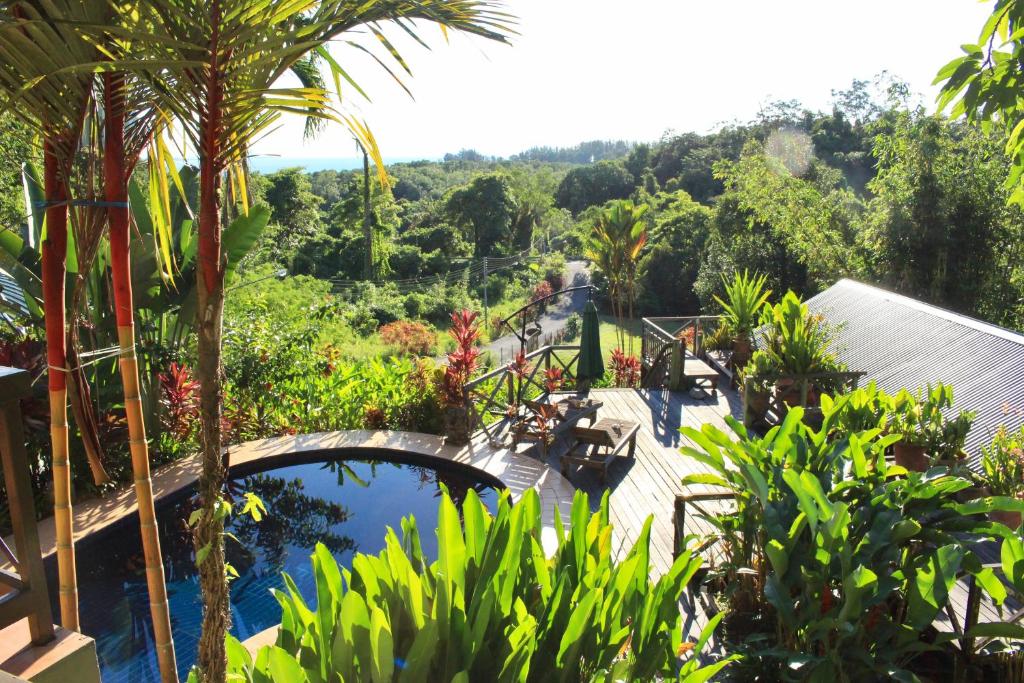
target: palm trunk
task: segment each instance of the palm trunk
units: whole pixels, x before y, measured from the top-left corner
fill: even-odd
[[[126,168],[124,144],[124,77],[106,73],[104,81],[106,115],[105,121],[104,178],[105,200],[109,202],[108,213],[112,280],[119,345],[121,349],[119,365],[122,379],[129,440],[145,563],[147,584],[157,657],[162,681],[166,683],[177,683],[178,677],[167,597],[164,570],[156,520],[147,441],[139,385],[139,373],[135,347],[133,297],[130,268],[130,246],[128,196],[129,172]]]
[[[366,251],[364,269],[364,277],[370,281],[376,277],[373,247],[373,231],[370,186],[369,162],[367,153],[360,145],[363,155],[363,231]]]
[[[210,10],[213,29],[210,44],[211,64],[207,75],[205,111],[201,122],[202,146],[200,153],[200,203],[197,260],[197,284],[198,300],[197,321],[198,353],[197,376],[200,384],[201,446],[202,470],[199,480],[201,513],[195,529],[194,541],[197,555],[202,552],[205,556],[198,568],[205,612],[197,657],[202,679],[208,683],[224,683],[226,667],[225,636],[230,625],[229,595],[224,566],[223,517],[219,512],[226,470],[222,455],[221,415],[222,409],[221,351],[225,271],[221,250],[220,141],[224,75],[218,63],[220,10],[218,0],[213,0]]]
[[[46,211],[46,237],[42,245],[43,292],[47,351],[55,529],[60,613],[62,626],[70,630],[79,630],[78,602],[71,500],[71,482],[68,452],[65,286],[68,215],[67,175],[60,167],[53,139],[44,142],[44,190],[48,205]]]

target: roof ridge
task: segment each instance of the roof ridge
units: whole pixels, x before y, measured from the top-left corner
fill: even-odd
[[[965,326],[1024,346],[1024,334],[1009,329],[992,323],[959,313],[872,285],[848,278],[842,278],[829,288],[811,298],[806,302],[811,302],[829,290],[844,285],[885,298],[895,303],[939,317],[951,322]]]

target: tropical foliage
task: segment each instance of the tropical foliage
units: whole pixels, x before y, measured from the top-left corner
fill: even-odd
[[[703,668],[696,657],[720,619],[713,619],[681,667],[676,660],[683,644],[677,598],[701,565],[698,557],[684,551],[657,583],[650,580],[650,517],[634,546],[617,561],[613,559],[607,493],[596,512],[591,512],[585,493],[575,495],[567,528],[557,515],[553,529],[544,530],[539,497],[531,488],[512,506],[508,493],[503,494],[493,517],[471,491],[459,511],[445,493],[439,505],[437,561],[424,556],[414,517],[403,520],[401,536],[388,529],[385,549],[378,556],[356,555],[350,570],[339,567],[330,552],[320,544],[311,558],[317,586],[316,606],[313,610],[286,575],[286,590],[274,592],[282,608],[282,621],[275,645],[262,647],[253,659],[237,641],[227,643],[233,676],[245,681],[485,681],[648,681],[661,677],[696,683],[708,679],[728,664],[729,658]],[[544,551],[545,532],[553,533],[558,547],[550,558]]]
[[[873,428],[857,431],[839,428],[840,415],[861,409],[870,397],[856,393],[823,402],[825,415],[822,429],[814,431],[802,424],[802,409],[792,409],[782,424],[760,438],[731,420],[732,435],[710,425],[682,430],[697,446],[683,448],[683,453],[708,467],[711,473],[690,475],[687,483],[721,486],[735,501],[735,510],[708,516],[726,558],[707,576],[713,590],[721,592],[734,611],[729,628],[737,635],[733,647],[748,653],[751,670],[805,680],[870,680],[881,678],[909,679],[923,652],[934,650],[958,636],[930,633],[931,624],[950,601],[950,593],[959,573],[971,574],[987,597],[1000,606],[1007,596],[1006,587],[976,553],[981,539],[1002,543],[1005,560],[1000,571],[1019,590],[1020,573],[1014,558],[1020,543],[1013,531],[984,517],[985,511],[1024,509],[1021,500],[1003,497],[968,500],[973,482],[941,467],[920,474],[886,463],[886,449],[901,437]],[[985,635],[1020,638],[1024,630],[1012,625],[970,625],[965,637]]]

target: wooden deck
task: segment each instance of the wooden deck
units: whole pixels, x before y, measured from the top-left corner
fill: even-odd
[[[698,428],[706,422],[728,430],[724,420],[725,415],[741,416],[742,402],[734,392],[721,390],[713,397],[701,400],[691,398],[688,393],[662,390],[602,389],[590,391],[589,397],[604,402],[598,413],[600,417],[640,423],[634,460],[623,459],[611,466],[608,473],[607,489],[610,493],[610,516],[615,529],[615,541],[618,552],[625,553],[634,544],[648,516],[653,516],[651,550],[654,575],[659,576],[671,567],[673,544],[673,506],[676,495],[683,492],[682,478],[689,473],[706,471],[705,467],[682,455],[679,450],[687,441],[679,431],[682,426]],[[573,485],[589,494],[592,507],[596,509],[605,490],[593,469],[570,470],[569,479]],[[556,469],[559,465],[558,456],[565,451],[567,444],[559,443],[550,449],[549,464]]]

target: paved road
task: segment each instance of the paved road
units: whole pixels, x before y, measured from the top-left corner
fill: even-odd
[[[538,321],[542,330],[541,336],[553,334],[561,330],[572,313],[581,313],[587,300],[587,290],[580,290],[571,293],[555,306],[549,306],[548,310]],[[490,351],[498,364],[510,361],[519,348],[519,341],[515,335],[508,334],[493,341],[481,348],[486,351]],[[585,261],[568,261],[566,269],[566,287],[587,285],[590,281],[590,275]]]

